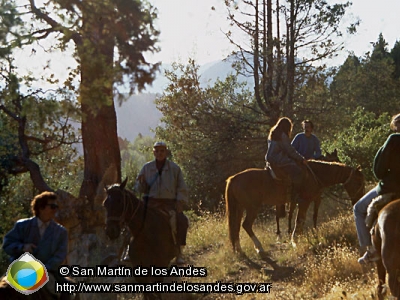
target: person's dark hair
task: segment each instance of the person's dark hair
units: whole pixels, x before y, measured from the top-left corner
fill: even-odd
[[[302,121],[302,125],[303,127],[306,123],[311,125],[311,129],[315,128],[314,127],[313,123],[311,123],[313,122],[307,119]]]
[[[39,210],[45,208],[48,203],[49,200],[57,200],[57,194],[53,193],[55,192],[50,192],[46,191],[38,195],[34,197],[34,198],[31,203],[31,208],[32,212],[35,216],[39,216]]]
[[[277,141],[281,140],[281,134],[284,133],[290,138],[291,133],[293,125],[291,120],[287,117],[283,117],[278,120],[278,122],[271,128],[268,139],[271,140]]]

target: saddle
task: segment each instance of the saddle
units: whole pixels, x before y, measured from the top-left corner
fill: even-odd
[[[282,181],[281,183],[286,185],[289,186],[291,185],[291,178],[283,171],[278,167],[276,166],[273,167],[269,162],[266,162],[266,165],[264,169],[268,171],[273,179],[278,181]]]
[[[175,206],[175,201],[170,199],[157,199],[151,198],[149,202],[149,208],[154,210],[158,212],[163,219],[170,224],[171,232],[173,240],[175,245],[177,245],[177,220],[176,211],[171,208]]]
[[[286,192],[287,203],[288,202],[292,202],[293,195],[292,194],[292,181],[290,177],[283,171],[278,167],[276,166],[272,167],[271,163],[266,162],[266,165],[264,169],[268,171],[273,179],[276,180],[278,185],[282,186],[282,187]]]
[[[399,195],[395,193],[385,193],[387,194],[380,195],[373,199],[369,205],[367,211],[367,216],[365,222],[368,229],[372,229],[374,226],[377,220],[379,212],[382,208],[392,201],[398,198]]]

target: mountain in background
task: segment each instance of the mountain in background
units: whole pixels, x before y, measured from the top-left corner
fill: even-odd
[[[151,87],[147,87],[145,92],[131,96],[120,105],[116,104],[117,126],[118,136],[131,142],[140,134],[144,136],[155,136],[154,129],[158,126],[163,126],[160,120],[162,116],[161,112],[157,109],[154,102],[157,97],[161,96],[168,84],[168,80],[164,75],[164,71],[172,69],[171,65],[163,65],[158,74]],[[202,87],[212,86],[218,79],[223,80],[229,75],[237,73],[232,67],[232,63],[228,59],[221,61],[214,61],[199,67],[200,80]],[[243,82],[247,82],[248,88],[253,85],[251,77],[245,77],[239,74],[238,81]],[[83,155],[83,148],[81,144],[77,144],[76,148],[81,155]],[[80,123],[71,123],[76,129],[80,128]]]
[[[130,97],[120,106],[116,104],[117,122],[117,128],[119,136],[133,142],[139,133],[145,136],[154,136],[154,134],[151,130],[161,125],[160,120],[162,116],[161,112],[156,107],[154,101],[156,98],[157,94],[151,93],[145,93],[143,94],[134,95]]]
[[[202,87],[206,87],[214,84],[217,79],[223,80],[229,75],[237,73],[232,66],[233,58],[231,57],[226,58],[228,59],[215,61],[206,64],[199,67],[200,81]],[[146,88],[146,92],[155,94],[162,93],[166,88],[168,84],[168,80],[164,75],[165,70],[172,70],[172,66],[169,64],[162,64],[158,73],[152,85]],[[253,83],[253,77],[246,77],[242,75],[238,75],[238,82],[247,82],[248,86],[252,87]]]
[[[163,124],[160,121],[162,114],[156,107],[154,100],[163,93],[168,84],[168,80],[164,75],[165,70],[172,70],[171,65],[162,65],[153,85],[147,88],[145,93],[130,96],[121,106],[117,105],[116,109],[117,115],[117,121],[118,135],[123,138],[132,141],[136,138],[139,133],[143,135],[154,136],[154,134],[151,130]],[[224,80],[228,75],[235,74],[235,71],[232,67],[232,62],[228,60],[216,61],[200,66],[199,72],[201,85],[205,87],[213,85],[217,79]],[[239,74],[239,81],[247,83],[251,88],[252,83],[252,79]]]

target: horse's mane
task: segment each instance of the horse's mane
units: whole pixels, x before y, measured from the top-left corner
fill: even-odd
[[[120,193],[126,193],[130,196],[129,199],[130,200],[137,200],[141,202],[136,196],[134,192],[130,190],[125,188],[121,189],[121,184],[117,183],[115,183],[106,187],[106,191],[107,193],[112,190],[114,189],[118,189],[122,192]],[[103,202],[104,203],[105,199]]]
[[[116,183],[106,186],[106,191],[108,191],[112,189],[117,187],[120,188],[121,184],[119,183]]]
[[[342,167],[346,167],[347,166],[343,163],[337,162],[331,162],[319,160],[312,159],[308,159],[310,160],[306,160],[310,163],[314,165],[319,165],[317,164],[325,165],[329,165]]]
[[[337,174],[338,172],[342,172],[351,168],[343,163],[337,162],[331,162],[316,160],[312,159],[308,160],[309,165],[315,173],[320,171],[322,172],[326,171],[326,168],[329,168],[329,171]]]
[[[308,160],[308,167],[316,176],[336,181],[336,178],[344,176],[351,176],[352,172],[352,168],[348,166],[343,163],[337,162],[331,162],[316,160],[310,159],[312,160]]]

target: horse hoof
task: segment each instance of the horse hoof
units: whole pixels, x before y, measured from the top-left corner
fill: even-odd
[[[255,248],[255,250],[257,253],[257,254],[261,255],[264,251],[257,248]]]
[[[276,239],[279,243],[282,239],[282,236],[280,234],[276,236]]]
[[[234,253],[237,255],[239,255],[243,253],[242,249],[239,247],[240,248],[236,248],[234,249]]]

